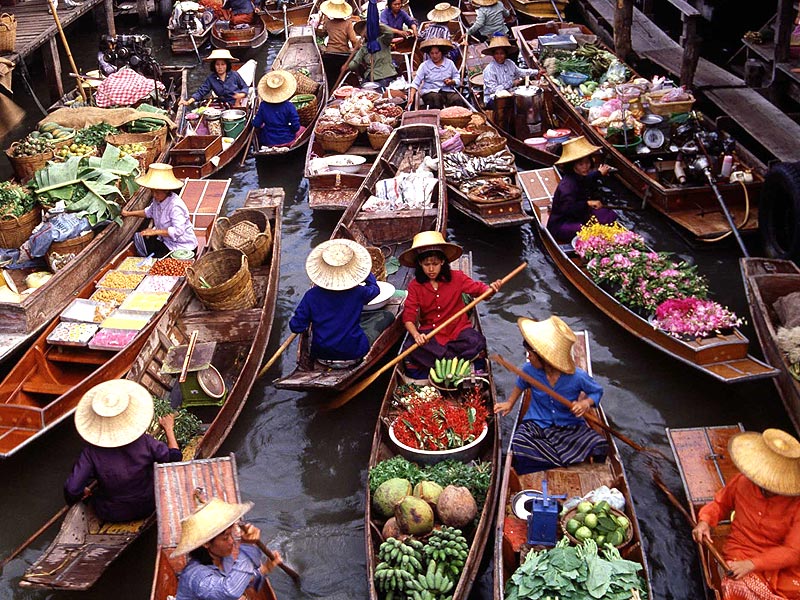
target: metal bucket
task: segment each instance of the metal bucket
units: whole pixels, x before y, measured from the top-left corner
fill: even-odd
[[[529,85],[531,86],[521,86],[514,91],[514,124],[516,137],[523,140],[532,137],[537,137],[541,135],[542,129],[543,97],[542,89],[537,86]]]
[[[222,130],[225,136],[236,138],[242,133],[246,124],[246,112],[242,110],[232,109],[223,112],[221,117],[222,121]]]

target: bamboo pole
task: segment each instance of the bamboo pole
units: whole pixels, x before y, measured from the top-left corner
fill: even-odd
[[[72,70],[75,73],[80,73],[75,63],[67,40],[59,18],[57,13],[57,9],[53,1],[54,0],[48,0],[51,12],[63,45]],[[77,82],[77,88],[83,102],[86,103],[87,99],[85,91],[80,83],[80,79]]]

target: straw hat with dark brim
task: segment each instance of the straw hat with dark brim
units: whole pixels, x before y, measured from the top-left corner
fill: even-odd
[[[459,17],[461,10],[457,7],[453,6],[447,2],[442,2],[436,4],[432,10],[428,12],[427,16],[429,21],[442,23],[451,21]]]
[[[270,103],[280,103],[290,99],[294,95],[297,88],[297,82],[295,78],[289,71],[281,70],[276,70],[268,73],[262,77],[258,84],[257,89],[260,98],[264,101]]]
[[[518,51],[517,47],[511,43],[507,36],[503,35],[496,35],[491,37],[487,46],[487,47],[482,50],[482,54],[489,56],[491,56],[496,49],[504,49],[507,56],[515,55]]]
[[[518,326],[526,343],[549,365],[564,373],[573,374],[576,368],[572,353],[572,348],[576,340],[575,334],[563,320],[556,316],[552,316],[546,320],[538,321],[524,317],[517,320]]]
[[[364,37],[367,25],[366,20],[361,20],[354,23],[353,28],[356,35]]]
[[[320,4],[320,11],[329,18],[334,19],[345,19],[350,17],[353,12],[352,6],[344,0],[326,0]]]
[[[253,502],[237,503],[229,503],[217,498],[212,498],[193,513],[181,521],[181,535],[179,543],[172,553],[171,558],[178,557],[204,545],[239,521],[253,506]]]
[[[420,44],[420,49],[425,50],[429,49],[433,47],[439,47],[442,52],[448,51],[453,49],[454,47],[453,43],[449,40],[442,38],[431,38],[426,40]]]
[[[147,172],[143,175],[135,179],[136,183],[142,187],[157,190],[177,190],[183,188],[183,182],[175,177],[172,165],[164,163],[151,163],[148,168]]]
[[[218,60],[223,60],[233,62],[240,62],[239,59],[232,55],[229,50],[225,49],[214,49],[209,56],[203,60],[207,62],[212,62]]]
[[[108,448],[121,447],[134,441],[144,434],[152,421],[154,412],[153,398],[148,390],[135,381],[116,379],[103,382],[95,386],[83,395],[77,406],[74,418],[77,431],[84,440],[93,445]]]
[[[322,243],[312,250],[306,261],[306,272],[313,283],[322,288],[335,291],[350,289],[364,281],[370,273],[372,266],[372,260],[368,250],[356,242],[344,239],[334,239]]]
[[[413,268],[416,267],[417,257],[421,254],[432,251],[439,251],[444,254],[448,262],[452,262],[462,255],[463,249],[458,245],[446,242],[440,232],[436,231],[424,231],[415,235],[413,239],[411,248],[405,251],[398,257],[401,264],[407,267]]]
[[[562,144],[562,154],[555,164],[563,164],[570,163],[593,154],[602,149],[592,144],[582,135],[576,138],[568,140]]]
[[[784,496],[800,496],[800,441],[788,433],[778,429],[766,429],[763,433],[753,432],[743,432],[731,438],[728,449],[734,463],[741,473],[758,486],[772,493]]]

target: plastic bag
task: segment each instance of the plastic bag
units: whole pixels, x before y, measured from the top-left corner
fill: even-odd
[[[627,67],[622,63],[615,59],[609,66],[605,74],[606,81],[615,84],[625,83],[628,77],[627,72]]]
[[[441,144],[442,152],[446,154],[456,152],[460,152],[464,150],[464,145],[462,140],[460,134],[456,134]]]
[[[615,98],[606,102],[600,107],[599,116],[604,117],[610,117],[614,112],[622,109],[622,103],[620,99]]]
[[[574,497],[565,501],[562,506],[562,514],[564,514],[573,508],[577,506],[580,502],[585,501],[596,503],[604,500],[614,509],[624,512],[626,503],[624,496],[621,491],[616,488],[609,488],[604,485],[589,492],[582,497]]]

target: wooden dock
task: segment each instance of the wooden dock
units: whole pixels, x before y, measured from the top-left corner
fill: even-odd
[[[757,91],[747,86],[744,80],[704,59],[699,57],[694,78],[693,89],[715,104],[718,108],[732,119],[759,144],[777,160],[788,162],[800,161],[800,126]],[[673,40],[639,10],[634,8],[631,36],[632,50],[636,55],[649,61],[675,76],[680,76],[683,57],[683,47]],[[611,45],[614,19],[615,3],[610,0],[582,0],[580,6],[587,24]]]

